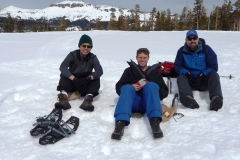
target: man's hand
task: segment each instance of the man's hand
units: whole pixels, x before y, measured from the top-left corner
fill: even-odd
[[[70,80],[74,80],[75,76],[73,75],[72,74],[69,78]]]
[[[139,85],[137,84],[132,84],[137,92],[138,91],[143,88]]]
[[[90,76],[83,78],[75,78],[74,77],[73,82],[77,89],[79,89],[83,86],[81,85],[85,85],[88,84],[91,80]]]

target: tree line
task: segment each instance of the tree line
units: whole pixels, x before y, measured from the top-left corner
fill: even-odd
[[[207,16],[207,9],[203,4],[203,0],[195,0],[193,10],[188,6],[184,7],[180,15],[176,14],[171,14],[170,8],[165,11],[156,11],[156,8],[153,8],[148,19],[144,19],[144,21],[140,21],[140,5],[136,4],[134,10],[132,11],[130,16],[126,16],[122,14],[117,18],[114,13],[111,13],[111,17],[108,26],[108,30],[116,30],[147,31],[160,31],[183,30],[193,29],[200,30],[222,30],[226,31],[233,30],[240,31],[240,0],[237,0],[233,5],[231,0],[224,0],[223,6],[213,6],[213,11]],[[100,29],[97,27],[101,25],[97,25],[96,28]],[[100,23],[99,21],[96,22]]]
[[[135,5],[135,9],[131,10],[131,15],[124,15],[120,9],[121,14],[117,17],[113,11],[110,15],[110,20],[107,22],[102,22],[101,18],[97,18],[94,22],[85,20],[82,22],[78,22],[74,24],[71,24],[71,26],[77,25],[84,30],[112,30],[135,31],[158,31],[187,30],[191,29],[202,30],[209,30],[240,31],[240,0],[237,0],[233,5],[231,0],[224,0],[223,5],[221,6],[213,6],[213,10],[208,15],[206,7],[203,4],[203,0],[195,0],[194,6],[192,10],[188,5],[184,7],[181,14],[171,14],[170,9],[159,11],[154,7],[148,16],[145,13],[144,20],[140,20],[140,13],[143,14],[140,10],[140,5],[138,4]],[[56,23],[54,25],[49,23],[36,22],[26,25],[26,19],[25,21],[20,18],[13,20],[9,13],[8,16],[0,27],[0,31],[5,32],[20,32],[33,31],[37,32],[48,31],[66,31],[66,28],[70,26],[66,21],[64,17]],[[79,23],[84,24],[81,27]]]

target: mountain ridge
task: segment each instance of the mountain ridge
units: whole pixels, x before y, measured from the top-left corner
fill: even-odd
[[[8,13],[10,13],[13,18],[20,18],[26,20],[34,20],[43,19],[47,20],[56,19],[64,17],[67,20],[71,21],[71,22],[84,19],[90,21],[94,21],[98,18],[100,18],[102,22],[103,21],[109,21],[111,16],[112,11],[114,13],[117,19],[121,14],[126,15],[131,15],[131,10],[122,8],[115,7],[104,5],[99,5],[97,6],[93,4],[87,3],[83,1],[75,1],[77,0],[72,1],[66,0],[61,2],[57,3],[50,4],[49,7],[47,7],[43,9],[26,9],[20,8],[13,6],[9,6],[0,10],[0,17],[7,17]],[[144,20],[144,19],[149,17],[149,13],[146,13],[140,12],[140,20]]]

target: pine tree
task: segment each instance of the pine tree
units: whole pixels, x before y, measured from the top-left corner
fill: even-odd
[[[135,5],[134,17],[133,24],[134,22],[133,29],[133,30],[138,31],[140,30],[140,15],[139,17],[140,13],[140,5],[138,4]]]
[[[162,11],[160,15],[160,27],[159,25],[160,29],[161,30],[163,30],[161,31],[166,30],[166,26],[165,28],[166,25],[166,11]]]
[[[183,10],[180,16],[179,21],[180,30],[186,30],[187,26],[186,28],[187,20],[187,14],[188,8],[186,5],[183,9]]]
[[[194,29],[195,28],[198,30],[200,28],[199,21],[203,13],[204,8],[203,4],[203,0],[195,0],[193,11],[194,15],[194,19],[196,23],[196,25],[194,25]]]
[[[221,13],[222,17],[221,15],[222,30],[226,30],[226,31],[231,29],[233,21],[232,16],[233,6],[232,8],[231,1],[224,0],[224,3],[221,8]]]
[[[65,18],[62,18],[59,26],[59,31],[66,31],[67,26],[66,23]]]
[[[16,24],[17,32],[24,32],[25,26],[25,25],[22,19],[20,19],[22,18],[18,19]]]
[[[159,11],[158,11],[156,15],[156,20],[155,27],[155,31],[159,31],[161,30],[160,26],[161,28],[161,18],[160,20],[161,16],[161,15]]]
[[[172,19],[172,24],[173,30],[180,30],[179,21],[179,15],[178,14],[174,14],[174,15]]]
[[[96,20],[95,27],[96,30],[102,30],[103,28],[103,23],[101,22],[101,18],[97,18]]]
[[[14,30],[14,22],[10,14],[8,14],[8,16],[5,20],[3,24],[3,28],[4,32],[8,32],[12,33]]]
[[[166,26],[165,29],[166,31],[170,31],[173,30],[173,26],[172,22],[171,13],[170,9],[167,9],[166,17],[165,26]]]
[[[199,29],[202,30],[207,30],[208,28],[208,19],[207,15],[206,10],[204,7],[202,10],[202,13],[199,20]]]
[[[116,30],[117,28],[117,24],[116,17],[114,12],[112,12],[110,16],[110,20],[108,24],[108,28],[106,29],[111,30]]]
[[[236,30],[239,31],[240,31],[240,0],[237,0],[234,4],[235,8],[234,12],[234,16],[236,20]]]
[[[155,22],[156,12],[156,8],[154,7],[150,13],[149,24],[150,30],[154,31]]]

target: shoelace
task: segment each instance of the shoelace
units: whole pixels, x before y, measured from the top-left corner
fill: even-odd
[[[122,131],[123,127],[124,127],[123,122],[117,122],[116,125],[116,131],[117,133]]]
[[[59,94],[58,97],[58,101],[61,101],[65,99],[63,94]]]
[[[152,126],[154,130],[159,130],[159,120],[157,119],[152,119],[151,122]]]

